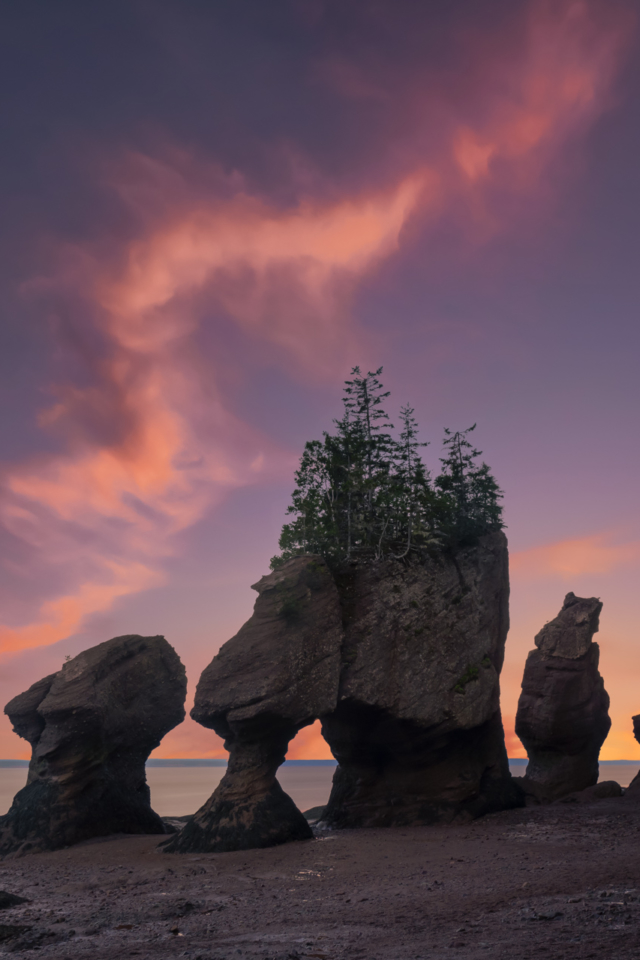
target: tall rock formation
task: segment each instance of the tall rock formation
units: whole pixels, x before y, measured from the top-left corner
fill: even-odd
[[[8,814],[0,818],[0,854],[58,849],[93,837],[117,833],[164,833],[161,818],[151,809],[144,762],[165,734],[185,718],[186,673],[175,651],[162,636],[148,637],[129,635],[112,639],[87,650],[65,664],[62,669],[38,682],[8,703],[5,709],[17,734],[29,741],[33,749],[26,786],[16,796]]]
[[[270,845],[311,836],[307,823],[277,783],[276,772],[296,731],[320,716],[324,735],[339,763],[325,819],[335,826],[353,826],[448,822],[523,803],[521,791],[510,778],[499,706],[499,679],[508,627],[508,559],[506,537],[496,532],[451,557],[441,556],[413,566],[394,561],[347,566],[334,577],[319,557],[303,556],[291,560],[255,585],[259,593],[253,616],[205,669],[197,689],[193,718],[225,737],[230,756],[228,771],[215,792],[184,830],[167,845],[167,851],[226,850]]]
[[[569,592],[558,616],[544,626],[535,638],[536,649],[530,652],[526,663],[516,718],[516,732],[526,748],[529,760],[523,783],[525,791],[545,803],[596,784],[598,779],[598,760],[600,749],[612,724],[608,716],[609,698],[598,670],[599,646],[591,640],[599,628],[599,620],[602,604],[597,598],[580,598]]]
[[[336,707],[342,634],[340,604],[336,584],[321,557],[307,556],[292,559],[253,586],[259,595],[251,618],[232,639],[225,644],[200,678],[191,717],[223,737],[230,756],[227,771],[215,792],[182,831],[166,847],[167,852],[220,851],[270,846],[291,840],[311,838],[309,824],[276,780],[277,770],[285,758],[290,739],[303,727]]]
[[[441,556],[413,566],[391,561],[353,567],[340,578],[346,621],[338,705],[333,713],[322,717],[323,733],[339,763],[324,819],[336,827],[424,824],[462,820],[521,803],[520,791],[510,778],[499,704],[499,680],[509,622],[508,551],[506,537],[501,532],[484,536],[477,545],[459,550],[454,557]]]
[[[640,800],[640,770],[628,786],[626,793],[628,796],[634,799]],[[633,717],[632,718],[634,737],[640,744],[640,714]]]

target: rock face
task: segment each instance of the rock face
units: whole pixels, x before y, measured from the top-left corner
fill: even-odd
[[[30,742],[33,749],[26,786],[18,793],[8,814],[0,818],[0,854],[57,849],[97,836],[119,833],[164,833],[162,821],[151,808],[144,763],[165,734],[184,719],[186,680],[184,668],[174,650],[162,636],[148,637],[129,635],[109,640],[82,653],[14,699],[5,708],[16,733]]]
[[[454,558],[437,558],[412,567],[393,561],[355,567],[340,578],[346,622],[337,710],[322,717],[322,731],[339,763],[324,819],[336,827],[378,826],[433,823],[467,819],[523,802],[519,790],[510,778],[499,705],[499,680],[509,622],[508,605],[509,590],[507,541],[502,532],[484,536],[478,545],[460,550]]]
[[[227,771],[215,792],[182,831],[165,848],[168,852],[221,851],[268,846],[313,836],[307,821],[277,782],[276,773],[285,757],[289,742],[299,729],[336,708],[342,635],[341,611],[337,588],[328,569],[321,557],[305,556],[292,559],[253,586],[259,595],[251,618],[232,639],[225,644],[200,678],[191,717],[223,737],[230,756]]]
[[[193,718],[225,737],[230,754],[229,767],[217,790],[195,817],[166,847],[167,851],[227,850],[269,845],[311,836],[309,826],[274,778],[292,737],[301,727],[321,717],[323,733],[339,763],[324,819],[337,827],[448,822],[523,803],[522,793],[510,778],[499,707],[499,679],[508,627],[508,555],[505,535],[496,532],[447,559],[443,557],[410,567],[396,561],[349,566],[333,577],[320,557],[296,557],[254,586],[260,594],[252,617],[204,671],[197,690]]]
[[[544,803],[595,785],[598,779],[598,756],[611,724],[608,714],[609,698],[598,670],[599,646],[591,640],[598,628],[602,603],[596,598],[579,598],[569,592],[558,616],[546,625],[535,638],[536,650],[531,651],[526,663],[516,719],[516,732],[526,748],[529,760],[523,783],[525,791]]]

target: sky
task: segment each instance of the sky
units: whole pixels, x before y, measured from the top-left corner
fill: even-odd
[[[475,438],[503,490],[511,563],[511,628],[502,680],[502,704],[509,755],[526,756],[513,728],[524,663],[538,630],[559,612],[565,593],[601,597],[601,671],[611,699],[612,728],[601,757],[640,759],[629,718],[640,712],[638,442],[640,64],[637,4],[631,0],[353,0],[112,0],[106,5],[74,0],[23,0],[2,7],[0,38],[0,107],[4,137],[0,172],[0,705],[87,647],[126,633],[165,634],[186,664],[191,699],[201,670],[250,615],[255,597],[249,586],[269,571],[304,441],[319,437],[340,413],[342,383],[354,365],[383,371],[391,415],[408,401],[416,409],[429,467],[436,473],[444,427],[463,429],[477,422]],[[189,720],[166,736],[156,757],[224,757],[219,738]],[[300,731],[289,757],[330,757],[317,725]],[[29,748],[1,717],[0,757],[29,757]]]

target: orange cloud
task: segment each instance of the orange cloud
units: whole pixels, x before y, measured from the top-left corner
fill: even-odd
[[[226,202],[205,204],[201,201],[147,238],[132,246],[124,275],[114,283],[107,282],[100,292],[101,303],[108,311],[110,332],[124,348],[145,354],[192,330],[197,321],[180,299],[205,287],[237,322],[282,347],[312,370],[334,364],[337,349],[344,350],[350,337],[344,302],[351,285],[377,262],[397,249],[401,230],[416,206],[435,196],[436,176],[428,171],[418,171],[385,191],[326,205],[303,201],[296,210],[282,212],[243,193]]]
[[[75,632],[83,621],[86,615],[109,609],[116,598],[141,591],[160,584],[164,581],[160,574],[138,563],[118,564],[108,561],[104,564],[110,576],[110,582],[84,582],[74,594],[61,597],[42,606],[41,619],[34,623],[15,629],[0,626],[0,654],[54,644]]]
[[[482,241],[503,226],[494,208],[492,191],[496,188],[516,191],[535,200],[537,210],[550,189],[544,175],[550,161],[559,148],[584,131],[603,110],[609,101],[612,82],[620,63],[631,25],[628,15],[613,7],[603,17],[603,9],[597,3],[541,1],[531,4],[523,41],[515,47],[519,60],[518,69],[500,45],[505,38],[489,40],[483,51],[482,69],[484,101],[481,121],[459,124],[452,135],[452,163],[462,178],[461,191],[466,186],[469,202],[467,233],[471,235],[473,226]]]
[[[592,8],[586,3],[553,4],[544,3],[532,6],[521,72],[509,77],[509,94],[496,98],[490,121],[481,130],[466,125],[459,129],[454,140],[454,158],[471,181],[487,175],[492,162],[502,159],[512,160],[534,155],[535,149],[565,138],[591,118],[594,108],[601,109],[603,100],[608,94],[613,73],[618,64],[622,37],[619,29],[602,30],[592,16]],[[504,80],[502,64],[498,61],[492,69],[497,79]]]
[[[31,625],[1,629],[5,651],[54,642],[81,626],[83,619],[125,595],[160,583],[163,559],[174,552],[174,535],[199,521],[228,491],[291,467],[287,456],[232,415],[219,394],[213,372],[215,363],[197,354],[192,337],[213,303],[253,338],[272,346],[306,375],[331,376],[363,340],[349,314],[350,299],[360,280],[399,249],[408,222],[438,216],[449,204],[476,195],[487,210],[483,192],[508,165],[515,183],[530,193],[543,159],[602,109],[620,44],[619,23],[599,24],[588,2],[534,4],[524,49],[518,58],[490,57],[486,65],[488,107],[479,121],[453,125],[454,133],[444,138],[438,164],[419,163],[379,189],[322,201],[307,197],[285,211],[252,195],[230,176],[216,196],[190,189],[184,177],[145,158],[129,158],[149,181],[164,177],[163,191],[143,188],[137,196],[125,182],[118,185],[141,217],[140,235],[120,252],[116,267],[107,268],[88,249],[74,252],[73,266],[63,277],[34,284],[41,290],[67,283],[89,303],[103,342],[91,387],[61,387],[58,401],[40,417],[43,429],[56,430],[65,445],[60,453],[9,466],[4,471],[0,516],[7,529],[55,569],[68,568],[68,584],[45,603]],[[514,560],[515,571],[553,568],[573,574],[589,551],[601,561],[625,549],[592,543],[591,548],[556,545]]]
[[[283,214],[245,196],[211,207],[192,210],[132,246],[122,274],[114,279],[90,271],[85,283],[102,310],[102,331],[108,338],[110,356],[100,364],[98,386],[62,389],[60,400],[40,418],[43,426],[69,432],[69,447],[61,454],[7,469],[0,515],[10,532],[53,558],[70,554],[77,564],[78,540],[89,542],[81,580],[71,593],[45,604],[37,621],[19,628],[2,628],[0,652],[54,643],[78,629],[86,615],[108,608],[115,599],[162,582],[158,563],[172,552],[171,536],[198,521],[225,492],[269,474],[272,445],[236,420],[209,386],[206,436],[199,435],[193,424],[204,405],[187,342],[197,323],[188,298],[226,272],[217,293],[239,322],[257,325],[266,339],[284,346],[310,367],[320,362],[332,323],[337,328],[331,354],[344,334],[332,286],[339,271],[343,277],[360,276],[375,260],[396,248],[400,231],[427,179],[421,174],[382,194],[323,207],[304,204],[294,213]],[[287,266],[316,319],[308,338],[296,336],[298,319],[290,310],[278,309],[273,317],[265,310],[269,273]],[[97,444],[77,430],[88,410],[108,408],[122,424],[121,436],[114,442]],[[236,286],[227,279],[237,269],[250,269],[253,279]],[[123,581],[115,570],[138,572]]]
[[[608,534],[600,534],[558,542],[511,554],[510,565],[511,576],[516,579],[527,580],[555,576],[568,580],[576,576],[601,573],[606,574],[622,566],[638,561],[640,557],[640,542],[636,541],[623,544],[612,544]]]

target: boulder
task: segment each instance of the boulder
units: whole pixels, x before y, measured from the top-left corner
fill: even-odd
[[[608,714],[609,700],[599,670],[599,646],[591,640],[598,629],[602,603],[596,598],[580,598],[569,592],[558,616],[544,627],[535,638],[536,649],[530,652],[526,662],[516,719],[516,733],[526,748],[529,760],[523,784],[525,790],[541,802],[549,802],[595,785],[598,781],[600,749],[612,725]]]
[[[164,833],[163,823],[151,807],[144,762],[165,734],[185,718],[186,672],[174,650],[163,637],[127,636],[113,638],[86,651],[67,662],[59,672],[48,676],[11,701],[5,709],[17,734],[31,742],[32,754],[26,786],[16,795],[9,813],[0,818],[0,854],[58,849],[97,836],[119,833]]]
[[[589,787],[581,791],[563,796],[554,803],[562,804],[575,802],[582,803],[589,803],[598,800],[615,798],[623,796],[624,792],[619,783],[615,781],[601,781],[594,785]]]
[[[490,811],[523,804],[523,795],[510,776],[499,704],[499,680],[509,622],[508,550],[506,538],[502,532],[484,536],[477,545],[463,548],[453,556],[443,555],[408,565],[391,559],[373,564],[355,564],[337,575],[346,615],[338,704],[334,711],[321,716],[323,733],[339,763],[323,820],[336,827],[349,827],[439,823],[472,819]]]
[[[277,782],[276,774],[287,753],[289,741],[301,728],[336,708],[342,636],[341,607],[335,582],[321,557],[304,556],[291,559],[252,587],[259,593],[252,616],[236,635],[223,646],[200,678],[191,717],[223,737],[230,756],[226,774],[209,800],[165,847],[166,852],[219,851],[264,847],[313,836],[307,820]]]
[[[0,891],[0,910],[7,909],[29,902],[29,900],[14,894],[1,890]]]

